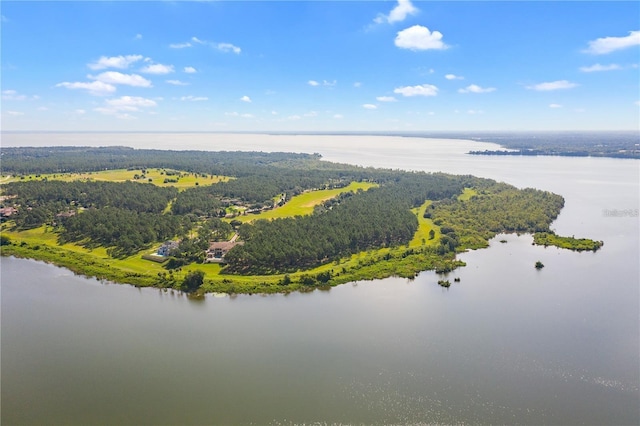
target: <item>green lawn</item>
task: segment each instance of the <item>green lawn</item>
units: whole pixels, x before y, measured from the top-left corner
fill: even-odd
[[[146,169],[146,174],[144,179],[134,179],[134,175],[142,175],[141,170],[134,170],[118,169],[95,172],[73,173],[61,173],[34,175],[30,175],[22,177],[13,177],[3,176],[0,183],[46,179],[51,180],[71,181],[80,180],[90,180],[115,182],[134,181],[143,183],[150,182],[160,187],[173,186],[181,190],[194,187],[198,185],[210,185],[218,182],[227,181],[232,178],[221,176],[198,176],[184,172],[178,172],[179,175],[168,176],[164,174],[162,169]],[[164,183],[165,179],[177,179],[177,182],[172,182]]]
[[[428,246],[431,245],[437,245],[441,235],[439,226],[435,225],[432,220],[423,217],[426,209],[432,202],[428,200],[421,207],[412,209],[412,210],[416,215],[418,219],[419,225],[418,229],[412,240],[409,244],[409,247],[416,247],[424,245]],[[429,239],[429,232],[433,229],[435,234],[433,239]]]
[[[458,200],[462,201],[466,201],[470,199],[472,197],[476,195],[477,195],[477,191],[472,188],[464,188],[463,192],[462,194],[458,196]]]
[[[125,271],[146,274],[157,274],[157,272],[164,271],[160,263],[145,260],[140,257],[144,254],[155,253],[160,245],[159,243],[153,248],[124,259],[114,259],[107,254],[106,248],[100,247],[93,249],[86,248],[79,244],[69,243],[59,245],[57,239],[57,235],[48,225],[36,228],[22,231],[10,231],[5,228],[2,229],[2,234],[8,236],[13,241],[18,242],[25,242],[32,245],[44,245],[54,247],[68,251],[93,256],[95,260],[105,262],[111,266]]]
[[[341,193],[358,191],[358,189],[367,190],[378,185],[372,183],[362,182],[354,182],[343,188],[325,190],[309,191],[294,197],[281,207],[266,211],[259,214],[253,214],[240,216],[233,219],[244,222],[248,222],[260,219],[270,219],[290,217],[306,215],[313,213],[314,207],[325,201],[335,197]]]

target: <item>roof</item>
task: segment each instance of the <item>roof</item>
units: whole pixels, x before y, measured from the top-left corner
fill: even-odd
[[[218,249],[225,251],[231,250],[234,247],[239,244],[241,244],[241,242],[236,242],[226,241],[224,242],[211,242],[209,248],[209,250],[213,250]]]

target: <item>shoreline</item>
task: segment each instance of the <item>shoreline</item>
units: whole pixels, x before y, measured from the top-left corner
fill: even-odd
[[[433,270],[437,273],[450,272],[465,264],[453,254],[442,256],[413,249],[403,250],[399,248],[377,250],[379,253],[363,252],[339,263],[326,264],[316,268],[288,274],[246,276],[242,275],[221,274],[213,278],[207,277],[198,294],[224,293],[229,295],[238,294],[286,294],[294,292],[305,292],[332,287],[352,282],[373,280],[394,277],[413,279],[421,272]],[[192,264],[175,274],[176,278],[172,283],[159,281],[157,275],[128,272],[111,266],[93,256],[48,246],[44,251],[40,245],[24,244],[16,245],[3,245],[0,253],[0,257],[11,257],[42,262],[66,269],[78,276],[138,287],[179,290],[180,280],[188,273],[202,268],[202,264]],[[324,283],[314,281],[310,284],[305,284],[306,278],[333,269],[343,269]],[[291,281],[287,284],[283,283],[284,276],[289,276]],[[411,255],[406,253],[411,250]]]

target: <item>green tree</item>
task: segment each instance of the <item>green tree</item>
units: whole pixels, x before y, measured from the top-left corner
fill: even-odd
[[[189,272],[186,276],[181,286],[181,290],[188,293],[192,293],[199,289],[202,285],[204,281],[204,272],[199,270],[194,270],[196,271]]]

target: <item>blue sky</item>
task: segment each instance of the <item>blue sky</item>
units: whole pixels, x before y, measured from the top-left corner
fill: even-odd
[[[559,130],[638,130],[640,125],[640,2],[549,2],[426,2],[396,1],[160,2],[151,1],[131,2],[1,2],[2,48],[1,56],[2,130],[151,131],[274,131]]]

